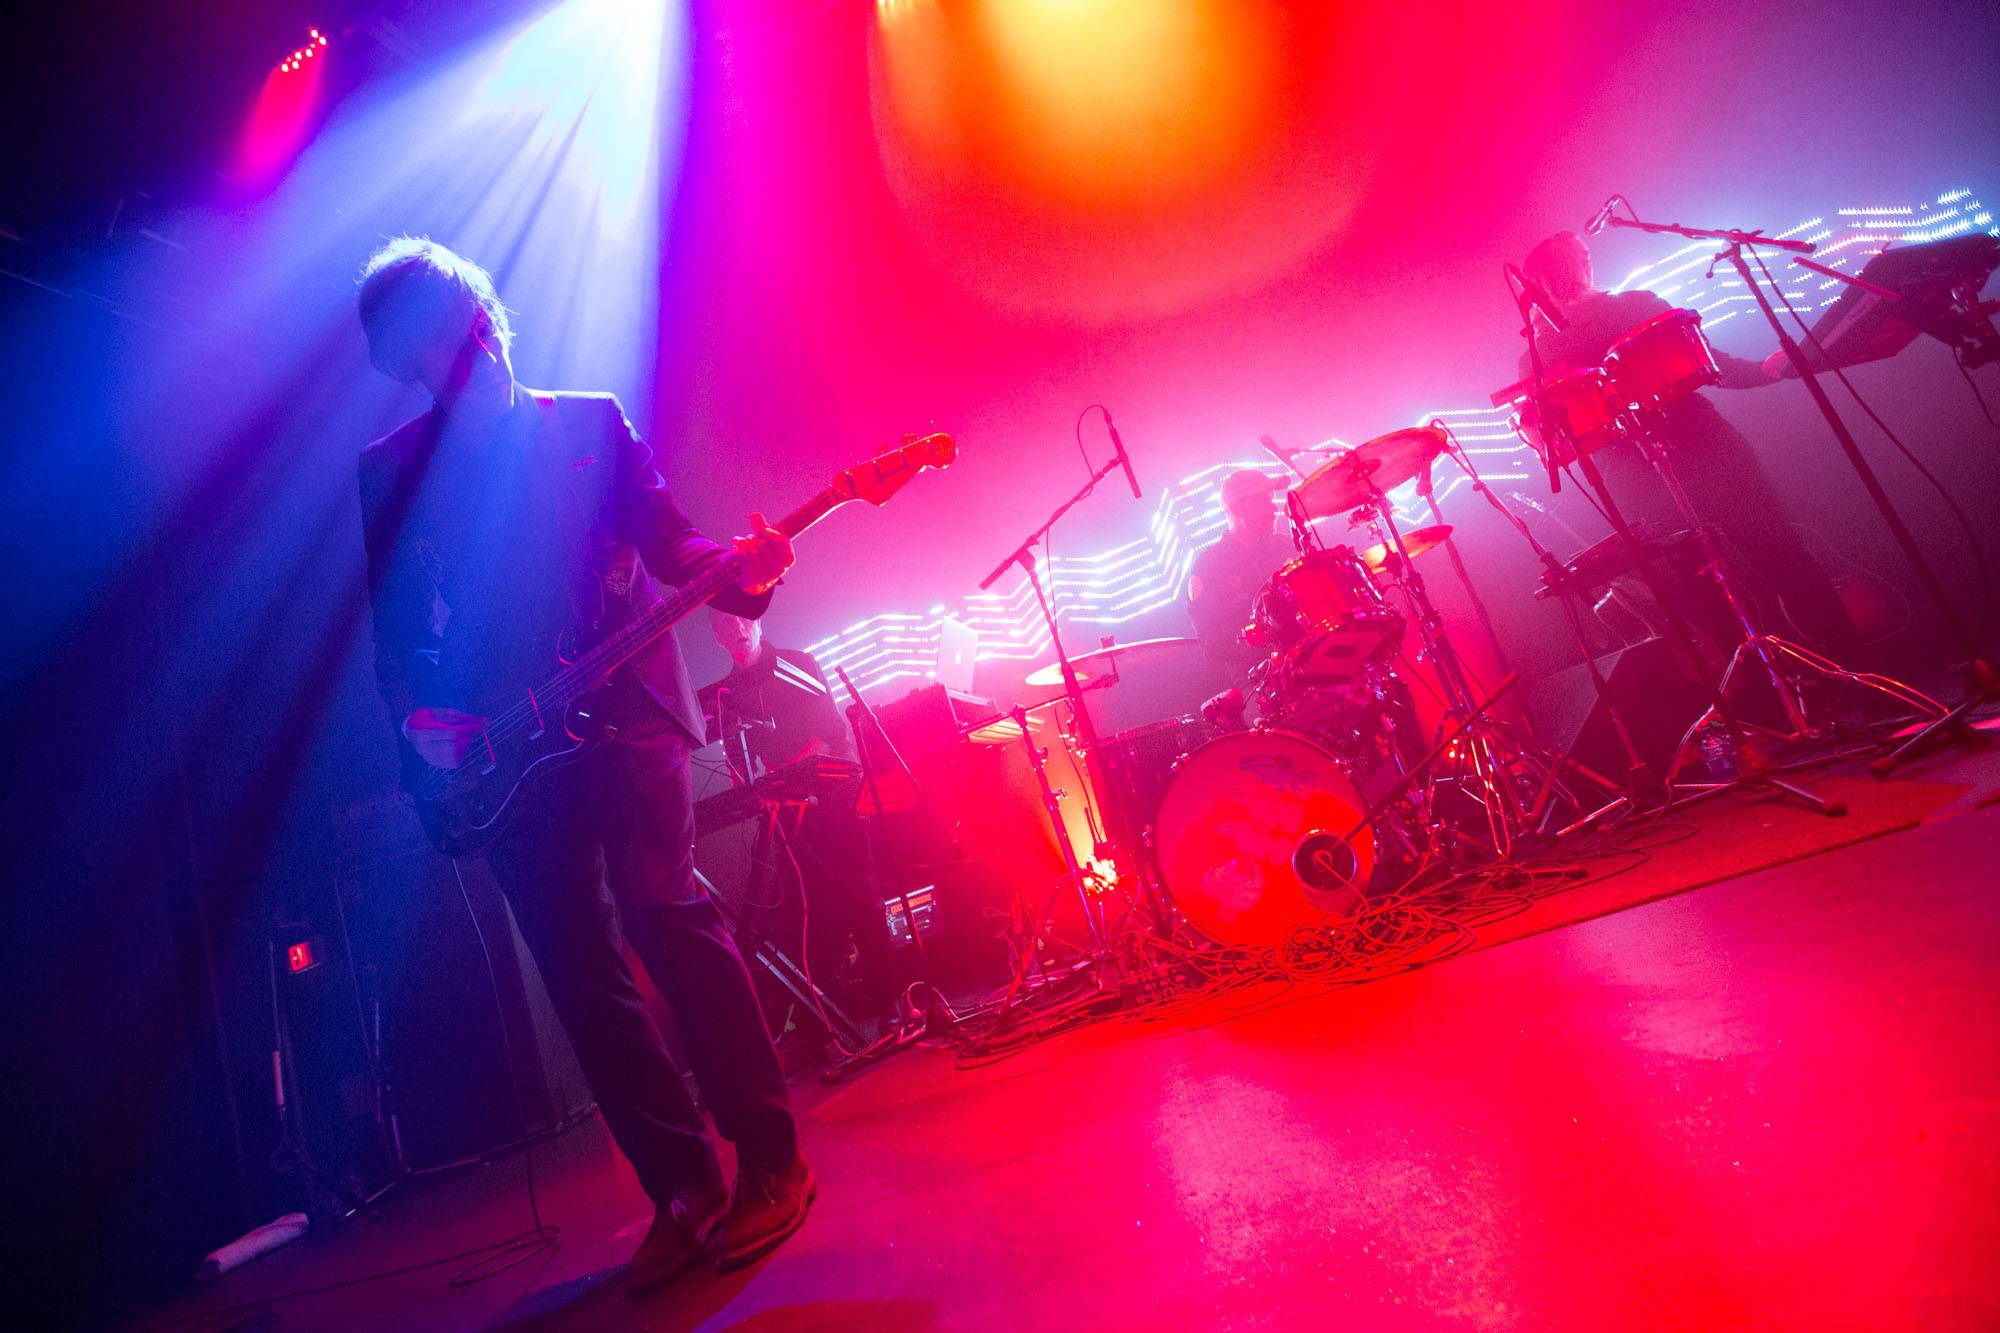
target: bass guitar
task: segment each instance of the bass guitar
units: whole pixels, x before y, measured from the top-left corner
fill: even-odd
[[[495,712],[465,762],[457,769],[443,770],[411,757],[404,783],[431,843],[453,858],[479,853],[495,838],[528,784],[587,753],[602,740],[593,701],[609,675],[741,577],[741,557],[732,549],[671,593],[562,661],[560,669]],[[946,433],[910,437],[871,460],[838,473],[826,487],[772,525],[794,540],[837,508],[858,500],[880,507],[924,469],[948,467],[956,455],[955,441]]]

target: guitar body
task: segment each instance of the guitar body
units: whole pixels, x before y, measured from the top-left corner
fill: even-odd
[[[732,551],[667,597],[650,605],[630,622],[610,629],[586,651],[561,659],[562,668],[536,688],[522,691],[494,714],[463,766],[455,770],[437,769],[409,755],[403,782],[427,836],[438,850],[453,858],[478,854],[490,845],[519,805],[528,785],[588,754],[602,739],[595,692],[613,671],[737,580],[742,562]],[[860,499],[878,507],[923,469],[948,467],[956,455],[951,435],[909,436],[898,446],[837,475],[826,488],[773,525],[793,539],[837,507]]]
[[[602,742],[601,732],[595,722],[591,696],[587,695],[549,725],[514,736],[490,737],[458,770],[441,770],[409,756],[403,780],[428,839],[440,852],[455,858],[476,855],[484,851],[514,812],[524,791],[535,781],[582,758]]]

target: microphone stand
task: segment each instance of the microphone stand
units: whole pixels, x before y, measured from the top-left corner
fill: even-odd
[[[1716,258],[1733,266],[1777,337],[1779,343],[1931,600],[1963,659],[1959,669],[1968,696],[1961,704],[1927,724],[1890,753],[1869,764],[1869,772],[1879,780],[1947,733],[1961,743],[1977,740],[1965,721],[1973,710],[2000,699],[2000,673],[1982,653],[1978,642],[1836,409],[1799,344],[1791,337],[1752,271],[1744,252],[1758,247],[1808,254],[1816,250],[1812,243],[1764,236],[1760,231],[1697,228],[1608,214],[1606,226],[1724,243]]]
[[[1090,495],[1098,483],[1123,465],[1121,456],[1116,456],[1095,471],[1075,494],[1056,508],[1044,523],[1032,532],[981,581],[979,590],[986,591],[1013,566],[1019,565],[1033,590],[1059,664],[1064,688],[1090,768],[1099,763],[1099,740],[1085,694],[1073,664],[1062,643],[1057,619],[1039,574],[1034,550],[1066,513]],[[1100,911],[1080,877],[1076,885],[1084,917],[1097,953],[1104,953],[1107,943]],[[1121,809],[1118,827],[1124,827],[1126,812]]]

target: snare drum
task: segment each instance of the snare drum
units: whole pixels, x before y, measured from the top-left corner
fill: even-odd
[[[1155,828],[1155,851],[1174,904],[1190,924],[1221,943],[1278,946],[1294,926],[1345,918],[1361,908],[1377,860],[1374,833],[1362,823],[1368,804],[1330,752],[1303,736],[1281,731],[1252,731],[1221,736],[1198,749],[1181,764],[1166,791]]]
[[[1672,309],[1654,317],[1621,337],[1607,352],[1604,363],[1620,408],[1657,412],[1720,380],[1720,370],[1700,328],[1701,314],[1687,309]]]
[[[1555,375],[1545,380],[1540,405],[1532,398],[1523,403],[1514,421],[1515,429],[1552,467],[1568,466],[1580,454],[1591,453],[1617,441],[1622,434],[1616,401],[1608,377],[1597,369],[1588,369]],[[1569,439],[1560,443],[1542,428],[1544,421],[1565,420]],[[1550,448],[1555,448],[1555,457],[1549,458]]]

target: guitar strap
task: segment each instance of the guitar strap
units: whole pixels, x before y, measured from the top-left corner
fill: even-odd
[[[560,396],[537,397],[546,419],[554,423],[557,443],[555,465],[560,468],[561,478],[553,484],[560,491],[562,535],[566,549],[573,553],[576,562],[567,570],[574,634],[583,635],[607,615],[603,583],[598,574],[594,545],[603,496],[593,493],[593,483],[607,472],[587,446],[580,452],[573,431],[573,413]]]

